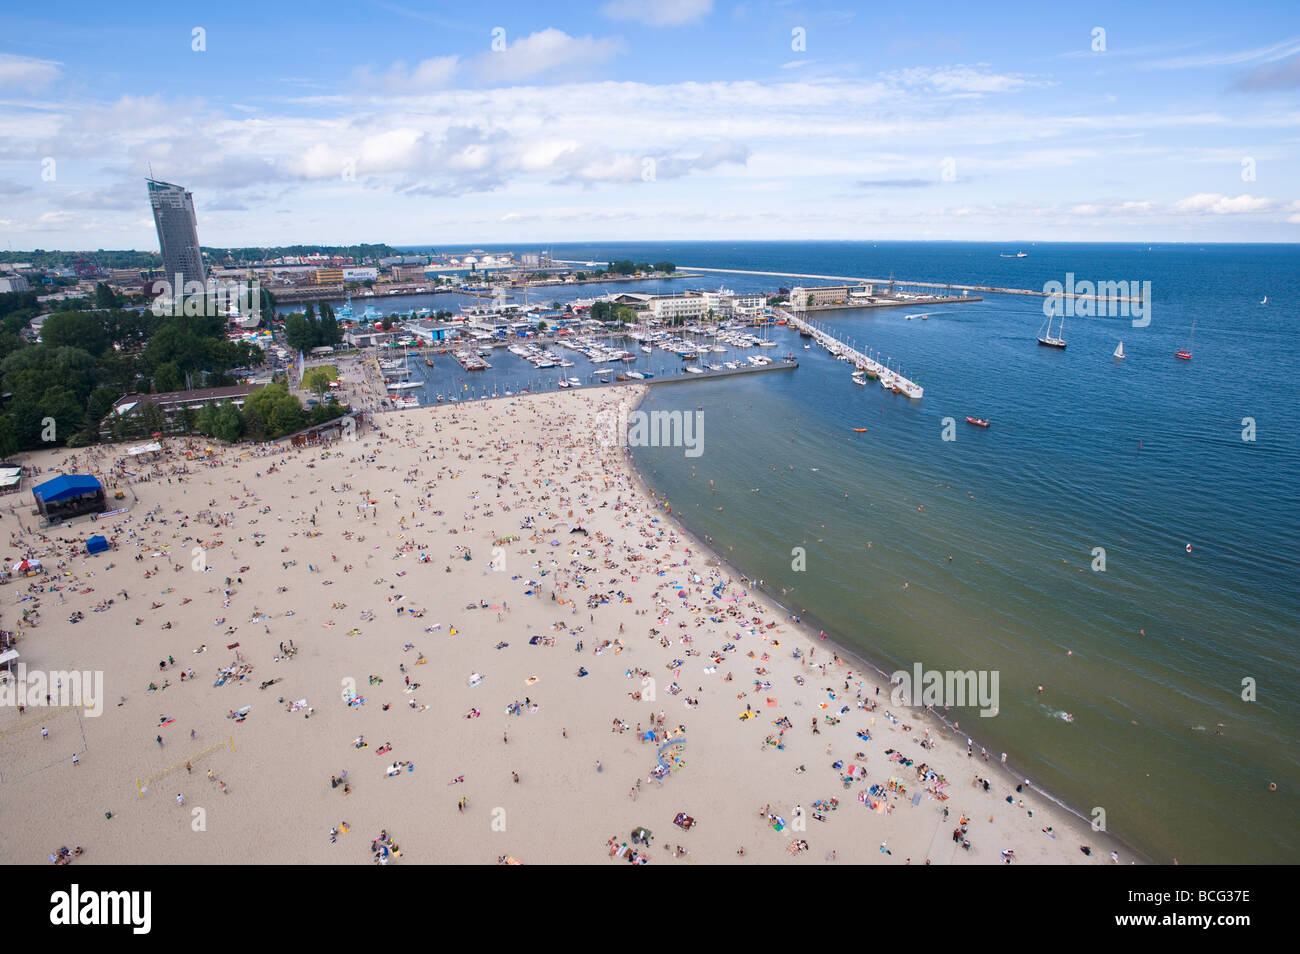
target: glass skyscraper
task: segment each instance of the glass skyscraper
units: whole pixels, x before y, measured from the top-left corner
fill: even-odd
[[[197,282],[206,288],[206,272],[201,255],[197,233],[197,222],[191,193],[181,186],[149,178],[147,183],[158,235],[166,280],[174,285],[177,275],[181,275],[184,283]],[[173,295],[183,294],[184,288],[174,288]]]

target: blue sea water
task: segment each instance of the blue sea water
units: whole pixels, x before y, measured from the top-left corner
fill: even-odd
[[[955,305],[823,312],[815,317],[831,332],[880,355],[926,388],[920,403],[850,382],[848,366],[782,328],[780,354],[794,349],[802,362],[797,372],[652,387],[645,409],[704,409],[704,454],[687,459],[680,448],[638,448],[637,465],[679,518],[780,600],[883,669],[998,670],[1001,704],[996,718],[956,709],[947,715],[1012,768],[1089,818],[1103,810],[1106,828],[1158,861],[1247,863],[1300,861],[1296,627],[1300,609],[1300,386],[1300,247],[1284,245],[996,245],[972,243],[708,242],[554,246],[556,259],[675,261],[678,265],[888,278],[1037,289],[1053,279],[1151,281],[1151,322],[1144,328],[1118,317],[1066,318],[1064,352],[1036,346],[1043,300],[999,295]],[[712,275],[673,286],[769,290],[812,281],[742,275]],[[987,431],[966,425],[967,415],[991,419]],[[1192,362],[1174,359],[1188,345],[1195,320]],[[806,552],[806,570],[792,569],[796,546]],[[1128,358],[1116,363],[1111,354],[1122,339]]]

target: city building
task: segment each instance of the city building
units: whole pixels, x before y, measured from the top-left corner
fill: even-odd
[[[426,277],[424,264],[403,264],[391,266],[391,276],[394,281],[423,281]]]
[[[30,290],[30,285],[25,277],[18,275],[0,277],[0,293],[9,292],[18,292]]]
[[[408,321],[403,324],[403,328],[417,338],[424,345],[431,345],[435,343],[443,342],[457,335],[461,329],[461,324],[455,323],[428,321]]]
[[[181,186],[149,178],[147,183],[161,250],[166,280],[175,284],[177,274],[187,286],[193,281],[206,290],[206,271],[202,260],[197,232],[197,223],[192,194]],[[184,289],[173,289],[174,294],[182,294]]]
[[[698,295],[674,296],[656,297],[650,301],[650,310],[653,317],[660,321],[671,321],[676,319],[697,320],[707,316],[709,307],[706,297]]]
[[[791,305],[797,310],[813,307],[848,305],[856,300],[861,301],[873,297],[874,289],[872,285],[862,283],[861,285],[796,287],[791,290],[790,299]]]
[[[330,268],[320,268],[316,269],[313,275],[313,282],[317,284],[342,284],[344,280],[344,276],[343,269],[338,267],[332,267]]]
[[[394,336],[391,332],[387,332],[380,330],[369,330],[363,326],[355,331],[349,331],[344,334],[344,340],[348,345],[357,348],[375,347],[392,341]]]
[[[113,414],[120,416],[138,413],[151,404],[157,406],[170,418],[186,407],[197,411],[207,404],[228,401],[241,408],[249,394],[259,388],[255,385],[245,384],[234,386],[152,394],[130,394],[119,399],[112,407]]]

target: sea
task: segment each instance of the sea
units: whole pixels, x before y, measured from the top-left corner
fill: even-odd
[[[1023,244],[799,241],[566,244],[549,248],[558,261],[674,261],[678,266],[876,278],[1042,290],[1050,282],[1150,281],[1150,318],[1065,316],[1063,351],[1037,345],[1045,319],[1043,298],[995,294],[955,304],[816,312],[819,326],[924,386],[920,402],[851,381],[851,367],[783,326],[769,355],[797,354],[795,372],[670,381],[661,351],[641,364],[661,367],[642,409],[702,412],[703,454],[668,447],[636,448],[633,456],[646,482],[680,521],[804,622],[876,669],[997,672],[999,695],[995,716],[968,705],[942,712],[994,767],[1006,752],[1008,771],[1159,863],[1292,863],[1300,861],[1300,780],[1297,636],[1300,625],[1300,245]],[[557,289],[559,301],[617,290],[662,292],[698,288],[767,291],[826,282],[806,278],[710,273],[698,279]],[[433,390],[547,387],[543,374],[509,356],[471,385],[458,367],[442,369]],[[454,309],[455,296],[436,294],[401,306]]]

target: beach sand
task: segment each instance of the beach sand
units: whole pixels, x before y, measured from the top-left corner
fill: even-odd
[[[181,440],[169,439],[167,456],[129,483],[127,514],[39,530],[28,489],[1,505],[10,561],[39,555],[50,572],[0,586],[1,627],[20,633],[18,648],[28,669],[103,671],[105,700],[98,718],[70,709],[0,707],[0,862],[43,864],[59,845],[86,847],[78,863],[373,863],[371,843],[383,829],[401,849],[395,863],[628,863],[609,854],[639,825],[654,833],[647,855],[652,864],[1002,863],[1001,850],[1014,849],[1016,864],[1132,862],[1133,852],[1048,800],[974,746],[922,710],[892,706],[887,680],[848,661],[695,544],[643,491],[622,448],[602,445],[597,412],[640,396],[634,388],[606,388],[389,413],[351,440],[310,447],[216,447],[207,461],[186,461]],[[26,455],[46,473],[94,471],[108,484],[122,446]],[[659,744],[640,737],[683,728],[685,744],[667,750],[683,763],[654,780]],[[98,531],[115,549],[89,557],[75,543]],[[214,687],[219,671],[243,662],[245,676]],[[858,794],[895,782],[873,809]],[[20,625],[22,611],[39,606],[40,625]],[[952,838],[964,815],[968,850]],[[696,819],[689,832],[674,825],[678,812]],[[330,784],[345,769],[350,793]],[[924,763],[947,782],[917,776]],[[815,801],[838,804],[813,818]],[[850,765],[866,776],[843,781]],[[343,701],[351,688],[365,704]]]

